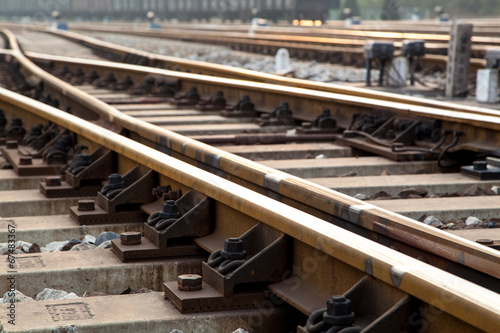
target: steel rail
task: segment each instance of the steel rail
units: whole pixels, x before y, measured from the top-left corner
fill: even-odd
[[[125,115],[105,103],[94,98],[46,73],[18,53],[19,60],[26,69],[43,79],[46,85],[65,99],[71,99],[73,108],[76,102],[81,105],[80,109],[91,109],[97,112],[93,115],[86,115],[87,119],[96,119],[101,116],[127,129],[134,135],[148,141],[159,150],[170,152],[174,156],[182,156],[198,164],[223,171],[232,179],[254,184],[269,193],[278,193],[285,198],[290,198],[299,206],[305,205],[319,211],[320,215],[337,217],[369,230],[381,233],[422,250],[438,255],[460,265],[466,266],[495,277],[500,277],[500,255],[495,251],[435,229],[413,220],[379,208],[339,193],[225,152],[156,126]],[[112,69],[116,72],[120,69],[129,73],[155,74],[178,78],[194,83],[208,82],[214,92],[221,87],[235,89],[241,93],[242,89],[265,95],[279,94],[279,102],[286,96],[294,96],[298,98],[307,98],[313,104],[320,100],[320,104],[333,101],[367,107],[371,110],[374,106],[387,108],[408,116],[418,116],[435,117],[449,122],[456,128],[458,122],[465,132],[475,126],[487,128],[494,132],[500,130],[500,119],[492,115],[475,115],[393,103],[385,103],[373,100],[322,92],[308,91],[304,89],[283,87],[175,72],[130,65],[125,65],[79,60],[78,67],[86,63],[95,67]]]
[[[401,47],[401,41],[405,39],[422,39],[426,40],[426,46],[432,53],[443,48],[448,49],[447,44],[450,38],[449,35],[430,33],[389,32],[364,30],[360,31],[356,30],[338,30],[315,28],[317,29],[309,29],[298,32],[296,28],[285,29],[279,28],[274,28],[266,29],[257,27],[257,29],[245,27],[241,29],[216,29],[218,30],[206,29],[201,26],[190,29],[172,27],[168,29],[151,29],[144,27],[137,27],[131,28],[125,25],[120,26],[100,25],[89,26],[80,24],[73,24],[71,29],[80,30],[92,31],[96,29],[102,32],[106,31],[116,33],[137,34],[143,36],[146,32],[150,36],[161,36],[170,38],[180,36],[184,39],[188,39],[193,38],[197,39],[204,38],[212,38],[213,32],[224,33],[224,37],[240,38],[245,37],[249,39],[275,40],[293,42],[300,42],[308,44],[335,45],[354,45],[363,46],[365,42],[359,39],[387,40],[394,41],[396,47]],[[471,36],[472,42],[478,47],[472,50],[480,51],[485,49],[480,44],[485,44],[489,47],[498,47],[500,44],[500,38],[495,37]]]
[[[408,32],[390,31],[365,30],[330,28],[324,26],[318,27],[305,27],[295,26],[285,27],[287,26],[274,25],[263,27],[260,26],[254,27],[247,25],[214,25],[200,24],[162,23],[162,27],[154,31],[180,30],[184,31],[188,30],[201,31],[226,31],[247,33],[250,31],[255,34],[261,34],[266,35],[271,34],[280,35],[324,37],[333,38],[341,38],[368,39],[383,40],[387,39],[396,41],[400,41],[408,39],[420,39],[429,42],[449,42],[450,38],[448,30],[446,34],[429,29],[427,33],[419,32]],[[477,36],[473,35],[471,39],[473,43],[480,44],[500,45],[500,37]],[[115,23],[104,25],[109,28],[115,26],[117,30],[129,28],[131,24],[124,24],[118,25]],[[76,29],[85,28],[85,25],[76,22],[71,24],[72,29]],[[135,29],[148,29],[146,25],[135,27]],[[415,22],[412,22],[411,26],[415,27]]]
[[[291,237],[378,279],[407,293],[479,329],[489,332],[495,332],[500,324],[500,296],[497,294],[424,263],[351,233],[327,222],[238,185],[131,140],[74,116],[4,89],[0,88],[3,103],[7,103],[42,117],[106,148],[110,149],[131,160],[143,165],[188,187],[204,193],[217,201],[285,233]]]
[[[155,67],[159,65],[165,68],[176,68],[180,71],[186,71],[208,75],[253,81],[258,82],[264,82],[328,92],[350,95],[403,103],[414,105],[419,105],[451,110],[469,112],[488,112],[486,108],[467,106],[458,104],[396,94],[371,90],[362,88],[348,87],[337,84],[328,84],[284,77],[282,76],[257,72],[223,65],[213,64],[208,64],[204,62],[177,58],[155,54],[149,52],[141,51],[107,42],[102,41],[69,31],[45,30],[53,34],[73,41],[90,48],[112,53],[123,59],[132,54],[145,58],[148,66]],[[442,56],[434,55],[427,55],[427,59],[434,59],[440,62]],[[484,67],[486,63],[484,59],[476,64],[480,67]],[[33,59],[38,58],[32,53],[27,53],[28,57],[33,54]]]

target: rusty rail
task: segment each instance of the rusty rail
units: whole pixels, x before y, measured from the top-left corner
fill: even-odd
[[[182,156],[189,159],[194,164],[200,163],[222,171],[228,176],[250,182],[260,187],[267,193],[276,193],[292,200],[292,204],[308,211],[314,211],[321,217],[334,216],[350,222],[363,228],[385,234],[399,242],[410,244],[414,247],[444,257],[452,263],[458,263],[497,277],[499,257],[494,251],[489,251],[478,245],[465,241],[428,227],[417,222],[375,207],[367,207],[362,202],[289,175],[254,163],[171,132],[126,116],[105,104],[45,73],[18,54],[19,59],[25,68],[43,79],[50,91],[60,95],[62,100],[71,99],[73,112],[89,119],[106,118],[129,130],[133,135],[143,138],[158,149],[171,152],[173,156]],[[314,92],[296,88],[279,87],[263,84],[247,84],[243,82],[218,78],[209,78],[186,73],[180,73],[129,65],[120,65],[80,60],[76,66],[89,65],[108,69],[113,68],[117,74],[119,70],[145,74],[150,73],[187,80],[186,86],[196,83],[209,82],[210,91],[202,90],[206,95],[221,88],[238,90],[238,94],[228,92],[227,96],[238,96],[242,89],[251,93],[253,100],[261,100],[265,91],[267,101],[273,99],[269,97],[275,95],[274,101],[278,102],[286,98],[307,98],[310,102],[310,110],[320,110],[326,102],[343,103],[371,109],[375,106],[388,109],[410,116],[435,117],[442,120],[455,129],[458,127],[472,137],[477,133],[489,130],[493,133],[485,137],[494,141],[500,122],[496,116],[491,115],[474,115],[466,113],[448,112],[429,108],[377,101],[321,92]],[[94,114],[77,110],[92,109]]]
[[[334,84],[328,84],[284,77],[276,75],[257,72],[233,67],[177,58],[155,54],[148,52],[135,50],[130,48],[99,40],[73,32],[67,31],[56,31],[50,30],[49,33],[65,38],[97,50],[105,55],[110,53],[118,62],[124,62],[130,55],[134,55],[136,59],[143,59],[142,65],[154,67],[160,66],[169,69],[175,69],[176,71],[197,73],[222,77],[269,83],[349,95],[404,103],[414,105],[419,105],[461,111],[467,111],[475,109],[474,107],[460,105],[455,103],[450,103],[419,98],[365,89]],[[479,68],[484,68],[486,64],[485,59],[471,59],[471,66]],[[445,57],[438,55],[427,55],[426,57],[429,61],[447,63]]]
[[[74,116],[0,88],[3,104],[8,106],[13,113],[24,110],[76,133],[80,137],[97,145],[107,148],[136,163],[146,166],[173,181],[205,194],[220,203],[286,234],[294,239],[294,248],[300,248],[305,245],[344,263],[358,272],[355,276],[368,275],[408,294],[437,310],[433,312],[423,313],[421,319],[428,328],[441,326],[444,313],[451,315],[455,320],[446,319],[445,323],[452,329],[461,329],[465,323],[477,329],[494,332],[500,324],[500,298],[497,294],[431,266],[344,230],[330,223],[288,206],[171,157]],[[270,286],[271,291],[305,312],[303,300],[291,291],[279,284]],[[300,283],[324,292],[331,288],[323,279],[309,276],[303,277]],[[214,221],[221,229],[224,223],[234,224],[234,220]],[[334,273],[334,278],[342,280],[343,277]],[[298,267],[303,263],[293,262]]]

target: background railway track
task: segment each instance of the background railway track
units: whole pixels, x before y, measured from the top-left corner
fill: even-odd
[[[338,200],[335,204],[336,206],[334,210],[339,213],[339,217],[347,221],[355,219],[358,224],[363,224],[378,214],[378,222],[384,224],[384,215],[391,224],[397,224],[403,221],[406,223],[413,224],[410,220],[399,217],[378,209],[368,204],[363,207],[358,204],[354,199],[350,199],[341,195],[334,195],[325,189],[320,189],[313,186],[311,192],[295,196],[288,191],[294,192],[296,188],[293,183],[306,183],[293,177],[289,177],[261,166],[257,166],[253,163],[240,160],[229,155],[224,154],[217,150],[211,150],[188,139],[177,136],[165,130],[159,130],[154,127],[146,126],[142,123],[139,125],[126,117],[120,116],[119,112],[113,111],[104,117],[112,120],[116,123],[126,128],[129,132],[130,136],[150,145],[154,146],[158,149],[168,151],[172,156],[179,157],[191,163],[216,172],[232,180],[249,185],[249,187],[253,188],[286,202],[290,200],[296,201],[295,205],[303,199],[313,195],[319,199],[330,198],[329,200]],[[441,233],[432,231],[428,236],[432,236],[425,241],[430,243],[433,237],[442,237],[437,242],[451,243],[457,241],[460,245],[453,250],[453,245],[445,251],[456,251],[459,247],[462,254],[456,252],[447,258],[449,261],[438,256],[447,254],[437,253],[425,257],[427,261],[431,261],[432,263],[452,270],[462,270],[461,274],[465,277],[478,281],[490,288],[494,288],[496,280],[486,275],[494,275],[495,266],[493,262],[497,261],[495,253],[478,246]],[[23,61],[23,72],[29,70],[43,78],[45,85],[44,93],[49,92],[52,94],[52,99],[58,98],[61,103],[60,107],[71,104],[72,112],[86,117],[92,119],[96,118],[95,115],[90,114],[86,111],[84,106],[89,105],[110,111],[111,109],[92,99],[67,87],[57,87],[57,80],[51,79],[49,76],[43,75],[33,67],[26,65]],[[96,91],[95,88],[84,87],[84,89],[93,94],[99,99],[121,104],[121,109],[130,113],[138,114],[139,109],[144,110],[145,105],[135,104],[145,97],[135,98],[129,95],[108,91]],[[194,82],[202,83],[204,79],[195,77],[194,75],[178,73],[170,73],[160,70],[155,71],[151,69],[141,69],[131,66],[126,66],[121,69],[120,75],[123,76],[126,68],[133,77],[133,81],[141,81],[137,78],[144,77],[149,71],[158,75],[164,75],[168,74],[170,78],[174,77],[181,82],[182,89],[186,89]],[[310,203],[312,208],[306,209],[321,217],[326,217],[331,220],[331,208],[321,208],[316,202]],[[473,267],[488,274],[485,275],[452,263],[456,254],[458,262],[468,265],[474,265],[473,260],[485,261],[486,265],[482,267]],[[82,61],[74,66],[81,66],[87,74],[89,68],[98,68],[98,64],[89,62]],[[372,234],[372,238],[378,238],[381,243],[387,242],[396,247],[405,245],[387,239],[382,240],[380,235],[376,236]],[[159,111],[150,110],[158,107],[170,109],[172,114],[174,112],[170,106],[162,105],[157,105],[153,106],[149,105],[150,111],[148,112],[150,116]],[[100,64],[104,67],[98,69],[99,76],[104,77],[104,71],[109,71],[111,64]],[[299,300],[288,300],[303,312],[308,313]],[[270,104],[264,101],[264,106],[257,105],[258,110],[264,112],[270,112]],[[221,85],[230,83],[220,79],[212,79],[210,84],[217,84]],[[182,113],[200,114],[196,111],[188,108],[176,111]],[[187,119],[172,119],[174,117],[168,117],[171,119],[162,120],[171,123],[182,122]],[[298,116],[301,120],[313,119],[311,115],[306,113]],[[51,60],[53,66],[53,70],[60,70],[63,66],[56,65],[57,59]],[[428,233],[429,229],[425,227],[421,227],[417,230],[413,232]],[[402,249],[402,252],[419,252],[412,248]],[[135,103],[134,107],[128,107],[129,110],[122,104],[127,103]],[[225,96],[236,96],[229,90],[225,90]],[[217,140],[223,140],[230,141],[235,139],[227,136]],[[349,224],[343,225],[348,229],[358,229],[354,226]],[[239,160],[240,164],[236,169],[231,163]],[[148,136],[144,133],[146,128],[154,132]],[[339,147],[332,148],[333,145],[329,144],[330,152],[341,148]],[[119,66],[115,65],[113,71],[117,76]],[[212,116],[213,121],[220,122],[221,118]],[[424,243],[416,247],[420,247],[429,250]],[[257,184],[248,184],[253,177]],[[266,85],[259,85],[256,89],[264,89]],[[334,222],[341,225],[346,222],[334,220]],[[274,94],[279,94],[280,89],[275,88]],[[258,156],[259,152],[252,152],[253,156]],[[206,87],[202,89],[198,88],[201,92],[205,92]],[[323,191],[323,194],[318,195],[317,191]],[[255,94],[250,93],[253,101]],[[286,293],[282,293],[281,296],[286,298]],[[282,126],[287,130],[291,126]],[[367,224],[369,230],[374,227]],[[279,293],[279,287],[273,291]],[[406,238],[401,233],[398,237]],[[43,59],[47,65],[48,58]],[[420,166],[425,167],[426,163],[422,163]],[[246,172],[250,175],[248,177],[244,176]],[[185,156],[180,157],[179,151]],[[398,109],[393,104],[391,108]],[[66,79],[72,78],[67,75]],[[301,94],[307,95],[306,91]],[[241,83],[238,89],[242,88]],[[135,68],[135,72],[130,71]],[[297,92],[297,90],[292,90],[292,92]],[[268,90],[268,95],[272,92]],[[72,100],[70,98],[79,97]],[[161,112],[163,116],[166,112]],[[213,129],[217,126],[213,124]],[[471,260],[469,264],[469,255]],[[493,265],[488,268],[487,265]],[[316,106],[315,110],[319,110]],[[333,173],[338,174],[334,170]],[[322,98],[327,98],[326,95]]]
[[[419,66],[426,70],[439,70],[444,71],[446,68],[447,54],[449,35],[423,34],[415,34],[411,35],[398,32],[387,33],[372,31],[354,31],[348,30],[347,33],[329,31],[325,33],[319,33],[317,37],[310,33],[306,35],[300,30],[293,29],[287,30],[276,29],[276,31],[259,29],[248,32],[248,26],[244,29],[237,26],[233,30],[229,31],[225,28],[206,29],[196,25],[188,25],[192,29],[186,29],[186,24],[174,26],[164,29],[152,29],[145,27],[136,27],[132,28],[128,25],[93,25],[73,23],[71,30],[87,33],[110,33],[146,37],[167,38],[175,40],[190,41],[231,46],[235,50],[275,55],[279,48],[287,48],[290,52],[291,56],[298,59],[305,59],[350,65],[361,67],[365,66],[363,46],[366,40],[394,41],[398,53],[404,39],[426,39],[427,54],[419,58]],[[498,47],[498,37],[473,37],[474,44],[472,52],[471,69],[473,73],[486,65],[485,54],[487,49]],[[32,25],[28,28],[43,31],[48,29]],[[71,39],[72,34],[59,34]],[[17,23],[11,27],[20,27]]]

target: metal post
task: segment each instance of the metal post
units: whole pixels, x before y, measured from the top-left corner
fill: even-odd
[[[366,86],[371,86],[371,59],[368,58],[365,60],[366,64]]]
[[[456,97],[463,97],[467,96],[468,90],[468,77],[470,64],[471,46],[471,40],[473,25],[468,23],[463,23],[457,22],[452,27],[449,45],[446,83],[445,96],[449,98]]]

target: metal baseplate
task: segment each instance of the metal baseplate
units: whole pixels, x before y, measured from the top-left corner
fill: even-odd
[[[141,207],[143,211],[153,212],[144,225],[144,236],[139,241],[132,244],[122,239],[112,241],[113,252],[123,261],[139,260],[159,258],[199,255],[206,254],[194,242],[195,238],[206,236],[213,231],[213,204],[210,198],[192,189],[176,201],[170,200],[166,202],[161,198],[150,204]]]
[[[474,161],[473,165],[467,166],[461,166],[461,174],[477,179],[482,180],[495,180],[500,179],[500,158],[493,157],[489,157],[484,161]]]
[[[337,135],[337,142],[347,145],[357,149],[379,155],[395,161],[407,161],[436,160],[439,156],[443,148],[449,149],[453,147],[447,143],[449,142],[451,131],[441,130],[439,121],[433,120],[411,119],[402,118],[388,115],[375,114],[355,114],[348,129],[344,131],[342,135]],[[457,132],[455,135],[455,139],[462,134]]]
[[[296,333],[357,332],[369,333],[382,332],[398,332],[405,328],[410,332],[417,329],[419,320],[412,323],[409,319],[418,307],[417,302],[402,292],[392,292],[391,287],[369,276],[365,276],[344,294],[335,296],[325,301],[326,308],[312,310],[305,326],[298,326]]]
[[[45,181],[40,183],[40,192],[48,198],[71,197],[81,197],[96,196],[98,191],[102,188],[102,182],[111,174],[116,171],[116,154],[109,150],[99,147],[91,155],[83,154],[76,155],[74,160],[70,162],[63,168],[64,174],[57,179],[54,177],[48,177]]]
[[[177,282],[168,282],[164,284],[165,298],[169,300],[183,313],[211,311],[233,309],[252,308],[259,304],[271,294],[263,288],[266,284],[278,282],[282,280],[288,267],[287,252],[288,252],[286,235],[262,223],[259,223],[238,238],[230,238],[224,241],[224,248],[216,251],[211,254],[206,262],[202,264],[202,277],[193,279],[180,276]],[[185,285],[189,286],[188,291]]]
[[[137,222],[141,223],[145,221],[147,216],[140,208],[141,205],[152,202],[156,199],[152,193],[152,189],[155,188],[157,181],[157,174],[144,166],[138,165],[122,176],[118,174],[113,174],[109,176],[109,181],[98,193],[95,201],[88,202],[80,201],[78,206],[70,207],[70,216],[81,225],[101,224],[110,223]]]

